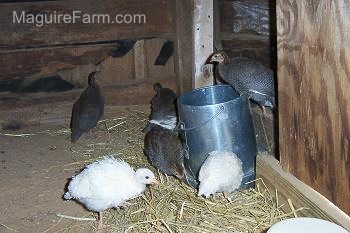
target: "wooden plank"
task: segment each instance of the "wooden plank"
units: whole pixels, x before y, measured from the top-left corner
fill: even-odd
[[[268,155],[258,155],[256,167],[257,178],[262,178],[271,193],[276,193],[277,189],[279,206],[283,205],[284,211],[288,213],[291,212],[288,203],[288,199],[290,199],[295,209],[298,209],[303,207],[306,208],[298,212],[298,216],[315,217],[334,222],[342,226],[346,229],[350,231],[350,217],[322,195],[289,173],[284,171],[276,159]]]
[[[221,33],[222,45],[223,49],[229,57],[234,57],[241,56],[246,57],[259,62],[268,67],[276,71],[277,57],[275,53],[277,49],[276,40],[272,37],[260,35],[243,33]]]
[[[134,75],[135,79],[141,79],[145,78],[145,64],[146,60],[145,57],[144,40],[138,40],[134,46]]]
[[[172,0],[173,7],[172,16],[174,21],[173,24],[174,46],[174,59],[175,71],[178,81],[178,89],[180,93],[192,90],[193,66],[193,34],[192,27],[188,26],[193,24],[193,19],[192,15],[193,7],[194,0]]]
[[[103,86],[121,83],[124,83],[132,79],[134,79],[134,58],[133,53],[131,50],[130,52],[121,58],[116,58],[110,57],[103,61],[99,66],[101,73],[101,81],[100,81]],[[84,74],[84,80],[85,80],[84,84],[86,84],[86,78],[88,74],[87,72],[85,76]],[[76,77],[72,77],[71,80],[76,80]],[[71,73],[73,72],[68,72]]]
[[[217,0],[213,2],[214,6],[214,13],[213,11],[214,17],[214,23],[213,27],[214,33],[214,48],[217,50],[222,50],[221,38],[220,15],[220,4],[218,0]]]
[[[0,52],[0,61],[1,65],[0,80],[8,80],[13,78],[24,77],[34,75],[46,76],[54,74],[63,69],[72,69],[81,65],[92,64],[97,65],[108,57],[108,52],[117,48],[117,46],[112,44],[104,44],[102,45],[71,46],[36,49],[28,49],[28,50]]]
[[[275,35],[276,29],[276,25],[273,23],[275,19],[275,1],[257,0],[239,0],[237,1],[221,0],[220,4],[221,22],[220,20],[221,28],[221,32],[227,33],[231,32],[240,33],[238,32],[253,31],[262,35]]]
[[[64,79],[83,86],[86,82],[85,76],[99,65],[103,76],[103,83],[114,83],[134,78],[136,74],[138,78],[147,77],[174,77],[174,60],[171,56],[165,66],[155,66],[154,62],[163,44],[167,40],[156,38],[154,39],[144,39],[144,52],[135,45],[137,56],[132,50],[124,56],[120,58],[109,57],[109,52],[119,48],[119,44],[110,44],[56,47],[5,52],[0,52],[0,62],[4,65],[0,74],[0,82],[4,80],[13,80],[21,77],[32,78],[53,75],[57,73],[63,74],[68,77]],[[135,61],[137,65],[138,72],[134,71]],[[143,62],[139,61],[143,57]]]
[[[148,38],[153,37],[172,38],[171,1],[155,0],[144,1],[140,0],[121,1],[107,0],[96,1],[94,0],[87,0],[85,1],[51,1],[1,4],[0,13],[0,50],[5,50],[23,48],[42,47],[60,45],[88,43],[89,42],[106,42],[112,40],[134,38]],[[36,15],[47,14],[50,20],[51,14],[58,23],[58,15],[68,14],[72,17],[74,10],[80,17],[73,23],[64,23],[62,19],[59,23],[45,24],[41,26],[37,26],[31,23],[13,23],[13,14],[14,10],[18,16],[24,11],[28,19],[31,14]],[[87,19],[86,15],[90,15],[92,20],[92,14],[99,14],[108,15],[110,21],[120,22],[121,17],[115,18],[119,14],[125,16],[125,23],[103,23],[103,20],[108,18],[94,16],[95,22],[101,23],[84,23],[83,19]],[[135,23],[127,23],[135,13],[136,17]]]
[[[174,56],[170,57],[165,65],[154,65],[156,60],[163,45],[167,40],[163,39],[156,38],[154,39],[145,40],[145,47],[146,65],[145,63],[146,69],[146,76],[149,77],[175,77],[174,62]]]
[[[324,1],[312,0],[305,1],[289,0],[277,0],[278,48],[278,70],[279,126],[281,163],[284,168],[325,196],[346,213],[350,213],[350,106],[350,2],[345,0]]]
[[[218,0],[219,4],[220,20],[220,32],[223,33],[231,33],[233,32],[232,25],[232,19],[234,15],[234,13],[232,5],[232,1],[222,0]]]
[[[0,125],[5,122],[15,119],[25,125],[56,124],[68,123],[71,115],[71,109],[75,100],[79,97],[83,89],[75,89],[70,91],[58,93],[34,93],[16,94],[5,92],[0,92]],[[149,78],[142,80],[131,80],[115,85],[107,85],[102,87],[102,92],[105,98],[106,105],[140,105],[149,104],[155,93],[153,86],[153,82],[160,82],[163,86],[176,90],[176,81],[175,77],[165,79],[163,78]]]
[[[194,0],[193,25],[194,45],[193,52],[194,67],[193,82],[193,86],[196,88],[206,86],[213,85],[213,75],[205,75],[204,66],[207,60],[213,52],[213,17],[213,0]]]
[[[278,129],[278,125],[277,125],[272,112],[270,109],[266,109],[266,114],[264,114],[260,106],[251,104],[251,111],[254,128],[255,135],[259,150],[266,150],[269,154],[274,155],[278,159],[278,139],[277,135]]]

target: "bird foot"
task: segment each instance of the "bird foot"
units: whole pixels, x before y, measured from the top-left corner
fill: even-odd
[[[97,229],[97,233],[101,233],[106,232],[106,229],[110,226],[108,225],[103,223],[103,218],[102,214],[103,216],[102,212],[99,212],[99,219]]]
[[[223,195],[225,199],[228,199],[226,200],[230,203],[232,203],[232,200],[228,193],[224,192]]]
[[[97,229],[97,233],[106,233],[110,225],[106,224],[100,224],[99,222]]]
[[[87,138],[92,139],[96,139],[97,137],[93,131],[93,129],[89,130],[86,134]]]
[[[118,207],[122,209],[124,209],[129,206],[132,205],[128,202],[125,202],[121,203]]]

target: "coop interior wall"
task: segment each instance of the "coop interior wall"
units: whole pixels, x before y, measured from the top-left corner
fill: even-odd
[[[139,0],[122,1],[104,0],[96,1],[88,0],[83,3],[75,1],[48,1],[12,3],[0,3],[0,62],[2,66],[0,76],[0,124],[15,119],[30,125],[69,122],[72,105],[87,84],[86,79],[89,72],[98,69],[102,72],[101,87],[108,106],[144,104],[148,104],[154,93],[152,84],[156,81],[179,92],[191,90],[193,64],[191,60],[193,46],[192,41],[191,13],[193,9],[192,2],[187,0],[166,1],[160,0],[143,1]],[[240,1],[219,0],[214,2],[214,31],[214,46],[227,52],[229,56],[244,56],[260,62],[277,72],[277,58],[276,1],[244,0]],[[285,168],[298,175],[300,179],[313,185],[311,177],[305,170],[300,173],[299,164],[316,164],[320,172],[331,170],[334,178],[329,181],[326,177],[328,173],[322,173],[315,188],[340,205],[350,199],[348,194],[344,193],[350,185],[341,183],[348,174],[345,169],[350,159],[342,155],[347,153],[346,140],[342,140],[342,151],[333,150],[335,164],[328,156],[326,170],[311,156],[304,147],[298,147],[297,157],[292,157],[295,143],[284,131],[281,131],[289,147],[283,146],[282,155],[287,156],[283,162]],[[96,9],[102,9],[107,13],[117,12],[137,13],[141,11],[148,16],[146,25],[110,24],[92,25],[86,24],[66,25],[62,24],[39,27],[27,24],[12,25],[12,11],[36,12],[46,9],[61,12],[71,11],[78,8],[90,14]],[[282,96],[280,106],[284,105],[292,108],[284,110],[280,117],[280,122],[291,128],[298,119],[307,119],[298,117],[295,122],[291,116],[306,116],[306,110],[299,106],[305,106],[301,100],[290,96],[288,90],[295,90],[294,84],[301,83],[304,79],[289,79],[289,69],[284,68],[279,76],[284,78],[279,86]],[[263,117],[254,111],[254,119],[260,142],[264,142],[267,148],[276,148],[276,125],[271,114]],[[343,71],[341,80],[342,86],[347,86],[348,80],[344,75],[347,71],[346,63],[348,47],[342,45],[338,40],[342,56],[338,57],[332,77],[336,80],[338,68]],[[169,40],[174,42],[174,55],[170,57],[165,66],[155,66],[154,62],[163,44]],[[331,122],[344,122],[343,126],[332,132],[347,136],[348,122],[346,107],[339,107],[342,118],[331,116]],[[137,39],[136,46],[123,56],[113,57],[124,39]],[[284,56],[294,57],[294,53],[285,50],[288,43],[295,44],[293,38],[280,37],[286,39],[279,48]],[[287,16],[280,13],[293,11],[289,6],[296,1],[288,1],[287,10],[281,1],[277,1],[278,11],[283,19]],[[341,88],[340,96],[329,95],[334,99],[339,98],[345,103],[338,106],[346,106],[345,89]],[[42,83],[53,83],[57,82],[61,84],[42,91]],[[287,61],[285,67],[300,67],[298,61]],[[307,8],[307,13],[317,12],[319,18],[327,13]],[[337,9],[346,9],[347,2],[339,0],[341,4]],[[342,198],[338,198],[333,190],[340,190]],[[303,131],[296,125],[295,135]],[[322,143],[324,150],[328,151],[327,143]],[[342,20],[349,14],[342,11]],[[325,134],[329,131],[321,131],[316,135]],[[303,138],[298,138],[300,146],[303,142]],[[344,26],[341,32],[350,31]],[[327,39],[326,48],[332,45]],[[345,32],[344,41],[350,37]],[[322,63],[312,63],[320,68]],[[324,90],[328,90],[331,86],[327,84]],[[330,20],[336,21],[333,14]],[[304,25],[301,20],[297,25]],[[326,9],[334,9],[327,5]],[[324,34],[326,30],[317,33]]]

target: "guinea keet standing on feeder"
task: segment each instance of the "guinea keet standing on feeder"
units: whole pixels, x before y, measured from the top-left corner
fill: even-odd
[[[200,183],[199,185],[198,196],[203,196],[207,198],[217,192],[223,192],[226,197],[227,192],[228,193],[232,192],[240,187],[244,174],[241,160],[237,156],[236,154],[230,151],[211,151],[208,156],[202,165],[200,169],[198,179]]]
[[[102,117],[104,112],[104,98],[101,93],[98,83],[96,82],[98,78],[100,73],[96,71],[89,74],[88,81],[89,86],[85,89],[78,99],[74,104],[72,111],[70,126],[71,130],[71,142],[74,143],[77,141],[82,134],[94,128]]]
[[[216,52],[211,56],[210,62],[218,62],[218,71],[222,79],[226,82],[232,85],[235,89],[240,95],[246,95],[261,106],[265,113],[265,107],[275,108],[275,94],[274,75],[272,70],[255,61],[251,60],[247,58],[240,57],[236,57],[231,59],[223,52]]]
[[[174,129],[177,123],[177,117],[175,103],[177,95],[174,91],[168,88],[163,88],[160,83],[154,83],[154,89],[157,93],[156,94],[151,101],[151,113],[149,117],[149,120],[146,126],[143,130],[144,133],[146,133],[150,130],[153,125],[159,125],[165,128],[170,129]]]
[[[102,212],[110,208],[114,208],[125,205],[126,201],[136,197],[144,192],[147,184],[156,184],[157,181],[152,171],[145,168],[140,168],[135,171],[129,164],[121,160],[116,159],[111,156],[106,156],[101,159],[87,166],[82,172],[75,176],[73,176],[69,184],[68,189],[64,196],[65,199],[74,199],[83,204],[88,209],[99,213],[99,222],[98,229],[103,228]]]

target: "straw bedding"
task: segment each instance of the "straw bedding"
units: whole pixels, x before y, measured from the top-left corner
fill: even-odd
[[[104,155],[112,154],[116,157],[123,159],[135,167],[149,167],[157,174],[160,184],[156,186],[152,186],[141,196],[129,201],[129,206],[122,209],[112,209],[105,212],[104,216],[106,223],[110,225],[109,232],[204,232],[265,232],[273,223],[297,215],[295,210],[288,213],[284,213],[278,203],[277,191],[273,194],[268,191],[262,180],[256,180],[256,189],[244,190],[231,194],[231,203],[219,193],[212,198],[206,199],[197,196],[197,191],[177,179],[161,174],[150,165],[143,153],[143,143],[144,135],[141,131],[147,121],[148,113],[132,110],[120,116],[100,121],[94,133],[95,137],[92,144],[78,144],[71,147],[72,156],[76,157],[77,162],[65,165],[64,169],[79,171],[85,165],[94,161]],[[74,232],[83,224],[90,224],[92,228],[96,225],[94,221],[76,221],[80,219],[73,219],[71,224],[61,232]],[[55,131],[43,131],[38,133],[45,133],[54,136],[60,134],[70,134],[69,129],[62,129]],[[80,217],[98,217],[94,212],[89,215]],[[58,215],[61,219],[66,216]]]

